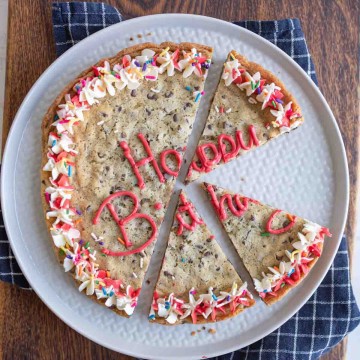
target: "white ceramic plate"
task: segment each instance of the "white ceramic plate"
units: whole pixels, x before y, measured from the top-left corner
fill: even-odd
[[[13,250],[21,268],[35,291],[50,309],[71,327],[99,344],[120,352],[139,357],[159,359],[187,359],[213,356],[243,347],[265,336],[289,319],[313,293],[325,275],[337,250],[346,219],[348,203],[348,174],[346,156],[338,127],[329,107],[317,88],[299,66],[280,50],[260,37],[235,25],[211,18],[189,15],[166,14],[133,19],[110,27],[89,37],[72,48],[52,64],[31,89],[18,112],[8,138],[2,165],[2,206],[6,226]],[[166,237],[160,236],[149,270],[150,286],[144,285],[137,311],[130,320],[122,318],[79,293],[71,278],[65,274],[55,259],[43,219],[40,198],[39,167],[40,161],[40,126],[44,113],[61,89],[82,70],[105,56],[112,55],[122,48],[144,41],[162,42],[168,40],[201,42],[215,47],[213,67],[207,83],[207,95],[203,98],[197,122],[187,154],[188,158],[205,119],[211,95],[214,90],[226,55],[233,48],[277,74],[295,95],[302,108],[306,121],[298,130],[244,156],[201,178],[266,202],[330,227],[333,237],[326,242],[322,256],[314,269],[301,285],[289,294],[286,299],[268,308],[260,300],[254,307],[233,319],[212,325],[216,330],[216,335],[203,331],[192,337],[190,332],[199,328],[195,325],[165,327],[147,322],[147,316],[151,299],[151,293],[164,249]],[[244,279],[249,279],[229,241],[223,233],[203,194],[196,183],[187,187],[188,193],[229,257]],[[170,225],[170,219],[166,219],[160,232],[164,235]],[[174,196],[170,205],[174,207],[176,200]]]

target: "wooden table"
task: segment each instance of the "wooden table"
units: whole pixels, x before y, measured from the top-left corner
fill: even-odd
[[[351,254],[355,229],[355,221],[358,165],[359,161],[358,148],[359,130],[357,92],[357,60],[359,3],[353,0],[339,1],[326,0],[292,1],[266,0],[239,1],[207,0],[148,1],[110,0],[106,2],[117,7],[126,18],[159,13],[175,12],[201,14],[230,21],[245,19],[267,20],[294,17],[300,17],[316,69],[321,89],[332,109],[340,127],[347,151],[350,173],[350,199],[349,218],[346,230]],[[53,314],[41,301],[34,292],[22,290],[4,283],[0,283],[0,357],[7,359],[25,358],[58,359],[86,358],[107,359],[130,359],[93,343],[72,330]],[[3,127],[3,147],[15,114],[27,92],[40,75],[56,59],[52,30],[50,0],[9,0],[9,12],[6,87],[5,105]],[[323,358],[335,360],[345,358],[346,348],[345,340]]]

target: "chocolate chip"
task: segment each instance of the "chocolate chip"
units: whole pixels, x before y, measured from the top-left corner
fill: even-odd
[[[147,94],[147,98],[151,100],[157,100],[158,98],[157,94],[152,92]]]
[[[216,268],[216,271],[219,271],[220,269],[220,267]]]
[[[123,190],[122,189],[122,187],[120,186],[112,186],[109,192],[111,194],[115,193],[115,192]]]
[[[192,105],[194,104],[187,102],[184,106],[184,110],[186,110],[186,108],[194,106]]]
[[[143,198],[145,199],[141,199],[140,204],[142,205],[151,201],[150,200],[149,198]]]
[[[45,181],[43,180],[42,179],[42,184],[45,185],[46,185]]]
[[[218,254],[215,254],[215,258],[217,259],[218,258]]]
[[[212,125],[210,123],[207,127],[209,127],[207,128],[211,130],[212,129]]]
[[[167,91],[165,94],[165,98],[169,98],[173,96],[173,92],[171,91]]]
[[[210,251],[206,251],[203,255],[205,257],[210,256],[211,255]]]
[[[174,114],[173,117],[173,121],[176,122],[178,121],[178,117],[177,114]]]
[[[255,220],[255,216],[253,215],[251,215],[250,220],[253,221]]]
[[[194,86],[194,90],[197,91],[201,88],[198,86]]]
[[[97,154],[100,159],[101,157],[101,159],[105,157],[105,154],[104,154],[100,152],[97,153]]]
[[[104,117],[108,117],[108,114],[103,112],[101,112],[101,115]]]
[[[203,246],[201,245],[195,245],[195,247],[199,249],[203,249]]]
[[[105,170],[108,171],[110,170],[110,167],[109,166],[105,166]]]
[[[146,284],[150,285],[148,284],[150,284],[150,280],[146,280]]]
[[[212,241],[212,238],[209,238],[205,241],[210,242]]]
[[[169,277],[173,277],[173,275],[167,271],[162,272],[164,273],[164,276]]]
[[[134,97],[136,97],[136,91],[134,88],[131,92],[131,96]]]
[[[148,116],[149,115],[151,114],[151,111],[146,108],[145,110]]]
[[[121,132],[121,134],[120,134],[122,138],[126,138],[126,133],[125,132]]]
[[[121,112],[122,111],[122,107],[120,105],[117,109],[118,112]]]

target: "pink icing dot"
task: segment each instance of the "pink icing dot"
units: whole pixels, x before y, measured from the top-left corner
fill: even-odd
[[[162,203],[158,202],[154,204],[154,207],[156,210],[160,210],[162,207]]]

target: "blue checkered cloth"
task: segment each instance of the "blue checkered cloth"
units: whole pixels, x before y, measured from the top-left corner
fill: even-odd
[[[350,279],[348,254],[346,237],[343,237],[339,250],[328,273],[315,293],[299,312],[278,329],[263,339],[247,347],[232,353],[216,357],[220,360],[255,359],[287,359],[316,359],[336,345],[360,323],[360,313],[353,294]],[[121,14],[113,7],[100,3],[74,2],[70,3],[53,3],[53,21],[56,50],[58,56],[78,42],[97,31],[122,20]],[[260,35],[276,45],[295,60],[317,84],[315,71],[298,18],[275,21],[240,21],[234,23]],[[0,213],[0,250],[0,279],[26,288],[28,285],[17,264],[8,242]]]

